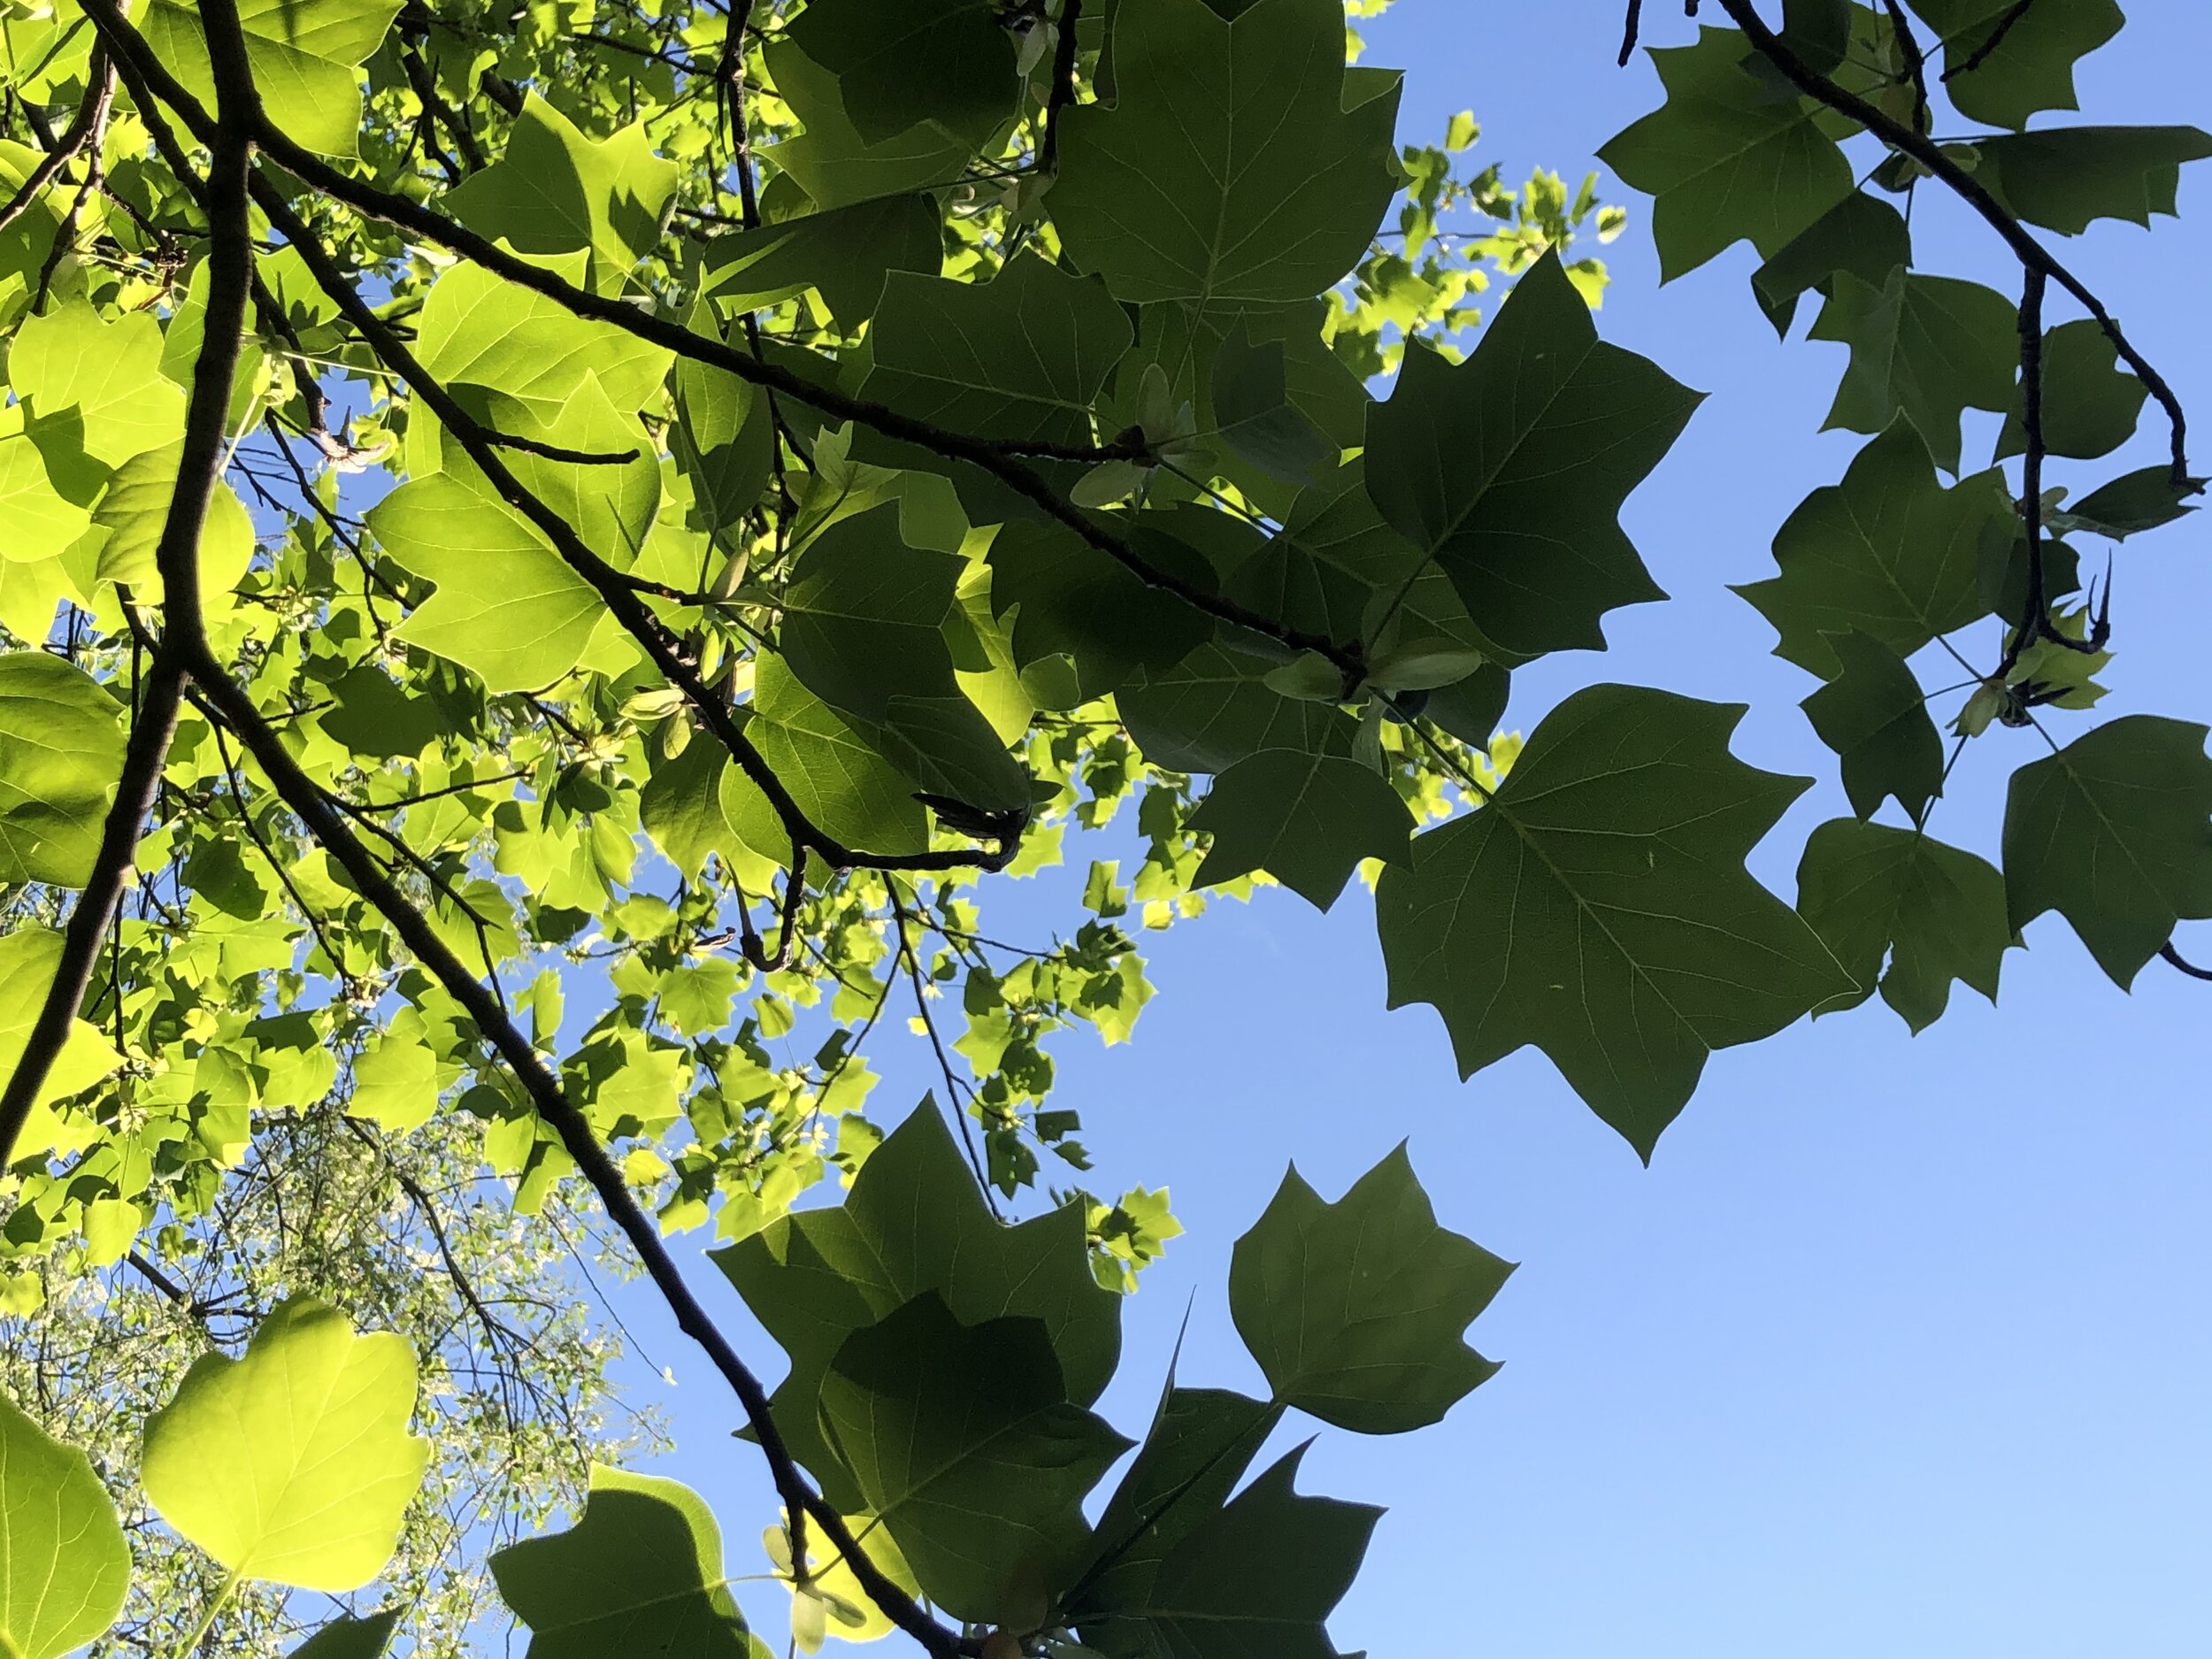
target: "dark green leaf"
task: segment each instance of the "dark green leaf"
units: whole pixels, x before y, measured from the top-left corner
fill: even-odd
[[[2205,480],[2191,479],[2186,488],[2176,488],[2170,465],[2161,465],[2131,472],[2099,488],[2066,510],[2067,515],[2084,530],[2116,540],[2167,525],[2198,509],[2185,498],[2203,491]]]
[[[2193,127],[2060,127],[1977,141],[1977,176],[2008,208],[2024,219],[2069,235],[2080,234],[2097,218],[2120,219],[2147,227],[2154,214],[2175,215],[2180,164],[2212,157],[2212,136]]]
[[[1691,1094],[1710,1051],[1769,1036],[1851,985],[1801,919],[1747,875],[1742,860],[1807,783],[1755,770],[1734,758],[1725,745],[1744,709],[1609,684],[1577,692],[1541,723],[1496,795],[1477,812],[1416,838],[1411,872],[1386,871],[1378,892],[1378,920],[1394,1006],[1429,1002],[1444,1016],[1463,1076],[1532,1043],[1543,1049],[1594,1110],[1646,1156]]]
[[[1012,614],[1011,643],[1015,661],[1024,667],[1056,654],[1071,657],[1086,697],[1114,693],[1139,671],[1168,670],[1212,634],[1211,620],[1172,593],[1149,586],[1132,570],[1056,525],[1019,521],[1002,527],[989,551],[992,611],[1002,620]],[[1165,534],[1143,526],[1134,540],[1148,565],[1208,588],[1213,574],[1201,554]]]
[[[979,140],[1013,113],[1018,89],[1013,40],[994,0],[815,0],[789,24],[788,36],[836,81],[844,111],[859,135],[872,143],[889,139],[929,119]]]
[[[1886,432],[1900,415],[1913,422],[1939,465],[1955,474],[1960,470],[1960,414],[1968,407],[2002,411],[2013,403],[2017,356],[2016,311],[2011,301],[1982,285],[1899,270],[1878,290],[1846,271],[1833,276],[1832,296],[1811,328],[1810,338],[1848,343],[1852,355],[1824,426],[1871,434]]]
[[[1191,884],[1207,887],[1262,869],[1325,911],[1331,907],[1358,864],[1370,857],[1401,865],[1408,862],[1412,818],[1396,792],[1380,774],[1348,754],[1303,751],[1278,748],[1248,755],[1221,772],[1188,824],[1192,831],[1211,834],[1213,842]]]
[[[2003,861],[2010,923],[2016,932],[2054,908],[2062,914],[2109,977],[2124,988],[2170,939],[2177,920],[2212,918],[2212,762],[2205,755],[2206,726],[2158,717],[2132,714],[2093,729],[2057,753],[2021,768],[2012,779],[2003,831]]]
[[[1336,0],[1257,0],[1230,20],[1202,0],[1120,0],[1112,31],[1117,102],[1073,107],[1063,115],[1059,175],[1047,201],[1071,257],[1080,269],[1102,273],[1118,297],[1136,302],[1268,303],[1305,300],[1333,287],[1363,256],[1395,186],[1391,162],[1395,92],[1346,108],[1342,12]]]
[[[1937,33],[1942,56],[1945,90],[1962,114],[1987,125],[2019,128],[2037,111],[2076,109],[2073,69],[2076,61],[2113,37],[2124,24],[2124,15],[2113,0],[2043,0],[2023,7],[2016,0],[1909,0],[1913,9]]]
[[[1819,1010],[1858,1005],[1876,990],[1916,1033],[1940,1018],[1947,1004],[1951,982],[1959,979],[1995,1001],[2004,951],[2017,942],[2007,919],[2003,879],[1984,859],[1932,840],[1922,832],[1839,818],[1822,825],[1809,838],[1798,869],[1799,910],[1861,989]]]
[[[1353,1581],[1380,1509],[1298,1494],[1293,1485],[1302,1450],[1289,1454],[1181,1540],[1141,1588],[1133,1585],[1113,1601],[1098,1601],[1078,1623],[1084,1644],[1113,1659],[1336,1659],[1323,1623]]]
[[[978,284],[896,272],[887,280],[871,338],[872,367],[863,387],[865,395],[944,427],[989,438],[1083,444],[1092,441],[1089,411],[1133,337],[1127,316],[1097,280],[1070,276],[1034,256],[1015,258],[988,283]]]
[[[765,1659],[766,1649],[749,1631],[730,1593],[720,1535],[713,1517],[697,1494],[677,1482],[595,1465],[584,1517],[568,1532],[523,1541],[490,1555],[490,1570],[507,1606],[530,1628],[529,1659],[611,1659],[629,1655],[688,1655],[695,1659]]]
[[[1855,191],[1778,251],[1754,273],[1751,281],[1755,299],[1778,334],[1786,336],[1808,289],[1830,297],[1837,272],[1847,272],[1876,290],[1885,287],[1892,271],[1910,263],[1910,236],[1903,217],[1889,204],[1863,191]]]
[[[1465,1345],[1463,1333],[1496,1296],[1514,1266],[1440,1225],[1401,1145],[1331,1205],[1291,1169],[1260,1220],[1234,1247],[1229,1285],[1232,1317],[1279,1401],[1344,1429],[1370,1433],[1398,1433],[1433,1423],[1499,1368]]]
[[[2119,369],[2116,348],[2095,319],[2081,319],[2061,325],[2045,336],[2042,365],[2042,431],[2048,455],[2092,460],[2111,452],[2133,435],[2147,391],[2140,380]],[[2001,460],[2024,452],[2025,434],[2017,404],[2008,418],[1995,450]]]
[[[1000,1317],[964,1325],[934,1292],[924,1292],[879,1321],[845,1338],[822,1380],[819,1397],[822,1432],[849,1469],[869,1511],[885,1524],[926,1594],[955,1616],[973,1622],[1011,1623],[1043,1606],[1064,1582],[1087,1536],[1080,1501],[1129,1444],[1094,1414],[1069,1402],[1050,1333],[1037,1317]]]
[[[1822,741],[1841,757],[1844,787],[1856,815],[1869,818],[1890,795],[1917,822],[1924,819],[1929,804],[1940,791],[1944,767],[1942,748],[1918,680],[1895,651],[1871,635],[1855,630],[1826,637],[1840,669],[1833,680],[1803,701],[1804,710]]]
[[[1695,45],[1650,51],[1667,94],[1667,103],[1607,142],[1599,157],[1628,184],[1654,196],[1653,232],[1664,281],[1693,270],[1740,240],[1749,239],[1763,256],[1772,257],[1853,191],[1853,173],[1838,144],[1818,124],[1819,107],[1802,98],[1781,95],[1747,71],[1752,50],[1742,35],[1734,29],[1704,27]]]
[[[320,1627],[288,1655],[288,1659],[382,1659],[400,1617],[398,1609],[387,1609],[365,1617],[346,1617],[334,1619]]]
[[[1334,469],[1340,450],[1289,398],[1284,345],[1280,341],[1252,342],[1241,317],[1215,354],[1211,377],[1212,417],[1220,438],[1233,452],[1273,478],[1294,483],[1308,483],[1319,472]]]
[[[1978,574],[1985,557],[2000,556],[2016,534],[2017,523],[1998,472],[1979,473],[1947,490],[1933,472],[1924,444],[1913,430],[1901,425],[1863,447],[1839,485],[1817,488],[1793,511],[1777,534],[1773,551],[1781,574],[1736,589],[1778,629],[1777,654],[1826,679],[1836,671],[1828,635],[1861,629],[1903,657],[1984,614]]]
[[[1141,1449],[1110,1498],[1096,1528],[1082,1587],[1071,1599],[1071,1622],[1081,1623],[1090,1609],[1136,1603],[1144,1596],[1162,1562],[1225,1502],[1283,1413],[1284,1407],[1225,1391],[1176,1387],[1170,1382]]]
[[[1334,741],[1348,753],[1355,723],[1333,705],[1287,697],[1265,683],[1269,663],[1207,642],[1167,671],[1152,674],[1117,693],[1117,704],[1138,747],[1156,765],[1191,773],[1220,773],[1247,756],[1276,748],[1317,753]]]
[[[1621,503],[1667,451],[1700,400],[1645,359],[1600,341],[1587,309],[1552,253],[1525,274],[1468,360],[1455,369],[1429,350],[1409,350],[1394,396],[1370,412],[1365,481],[1375,503],[1390,524],[1451,576],[1478,629],[1510,660],[1563,649],[1603,648],[1600,620],[1611,608],[1663,597],[1617,521]]]
[[[894,270],[936,276],[941,262],[941,229],[935,206],[926,196],[898,195],[727,234],[707,244],[701,294],[728,312],[753,311],[817,288],[840,326],[850,331],[873,314],[888,273]]]
[[[1012,1315],[1040,1318],[1049,1332],[1071,1400],[1080,1406],[1094,1401],[1112,1373],[1119,1351],[1119,1297],[1098,1286],[1089,1268],[1083,1205],[1079,1202],[1010,1228],[993,1218],[934,1105],[925,1101],[864,1164],[841,1207],[797,1213],[713,1256],[754,1313],[790,1358],[792,1371],[776,1394],[776,1418],[795,1454],[826,1481],[841,1509],[858,1509],[861,1499],[823,1440],[817,1422],[817,1398],[825,1371],[846,1338],[928,1291],[939,1294],[955,1318],[973,1324]]]

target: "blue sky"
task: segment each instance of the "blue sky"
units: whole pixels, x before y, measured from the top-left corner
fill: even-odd
[[[2200,1655],[2212,1619],[2211,1129],[2203,1057],[2212,993],[2153,964],[2130,997],[2109,985],[2055,915],[2008,958],[2000,1008],[1961,989],[1947,1018],[1917,1041],[1878,1005],[1720,1056],[1647,1171],[1531,1049],[1462,1085],[1432,1010],[1386,1011],[1369,902],[1356,887],[1325,918],[1282,892],[1148,941],[1158,995],[1127,1048],[1063,1047],[1062,1093],[1083,1112],[1101,1190],[1167,1182],[1187,1229],[1126,1310],[1128,1356],[1109,1413],[1140,1432],[1188,1302],[1186,1380],[1259,1388],[1225,1316],[1227,1254],[1292,1160],[1330,1197],[1403,1138],[1446,1222],[1525,1265],[1474,1333],[1506,1369],[1433,1431],[1379,1441],[1325,1431],[1305,1466],[1306,1488],[1389,1505],[1363,1578],[1332,1625],[1340,1647],[1402,1659],[1480,1653],[1528,1659],[1633,1652],[1644,1659]],[[1770,574],[1772,530],[1806,492],[1839,476],[1856,441],[1816,431],[1841,366],[1841,347],[1777,341],[1749,300],[1747,248],[1661,289],[1647,242],[1648,205],[1608,181],[1605,196],[1632,206],[1601,328],[1712,396],[1625,519],[1672,603],[1615,613],[1609,654],[1553,659],[1520,676],[1507,723],[1525,729],[1575,686],[1611,678],[1753,705],[1736,748],[1754,764],[1822,779],[1755,857],[1755,871],[1787,896],[1805,833],[1845,810],[1832,764],[1795,706],[1813,682],[1770,655],[1773,634],[1724,585]],[[1613,69],[1621,6],[1591,0],[1514,6],[1405,0],[1371,29],[1370,64],[1409,66],[1405,135],[1425,135],[1471,105],[1509,179],[1542,162],[1577,180],[1602,141],[1657,101],[1649,66]],[[2063,248],[2212,430],[2212,340],[2204,320],[2211,174],[2199,169],[2154,235],[2109,223]],[[2120,711],[2212,716],[2200,642],[2212,599],[2201,517],[2121,550],[2111,695],[2095,714],[2054,717],[2061,741]],[[725,1519],[733,1571],[752,1571],[772,1500],[716,1382],[636,1288],[617,1299],[675,1389],[655,1388],[685,1449],[663,1467],[704,1489]],[[2212,12],[2198,0],[2140,0],[2124,35],[2083,68],[2089,120],[2211,123]],[[2005,774],[2045,750],[2034,734],[1999,732],[1971,747],[1936,823],[1939,835],[1993,855]],[[2016,278],[1979,226],[1926,198],[1915,222],[1922,265],[2011,288]],[[879,1108],[919,1094],[924,1056],[893,1033]],[[2082,488],[2159,456],[2155,432],[2119,459],[2056,476]],[[1652,43],[1689,37],[1676,6],[1647,7]],[[1023,898],[998,908],[995,926],[1056,918]],[[775,1349],[733,1310],[731,1325],[772,1372]],[[772,1635],[780,1609],[758,1590],[741,1597]],[[1975,417],[1967,452],[1986,455],[1994,422]],[[702,1261],[696,1277],[719,1310],[735,1308]]]

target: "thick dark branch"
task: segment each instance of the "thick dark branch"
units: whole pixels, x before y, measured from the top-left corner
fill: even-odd
[[[2198,966],[2183,957],[2173,945],[2170,942],[2161,948],[2159,954],[2162,959],[2184,974],[2198,980],[2212,982],[2212,971]]]
[[[1914,129],[1916,133],[1926,133],[1930,127],[1930,101],[1927,83],[1925,57],[1901,0],[1884,0],[1915,93]]]
[[[0,230],[12,223],[68,164],[82,152],[104,121],[113,96],[114,79],[106,50],[96,48],[90,61],[90,86],[71,124],[27,176],[19,189],[0,209]]]
[[[1624,67],[1629,64],[1639,42],[1640,26],[1641,0],[1628,0],[1623,41],[1617,59],[1617,66]]]
[[[2043,306],[2047,280],[2042,271],[2032,266],[2024,272],[2018,327],[2024,446],[2022,511],[2024,518],[2027,550],[2026,590],[2021,618],[1993,679],[2002,685],[2025,651],[2049,630],[2044,558],[2041,480],[2046,448],[2043,423]]]
[[[1083,0],[1064,0],[1057,25],[1058,35],[1040,156],[1042,171],[1048,176],[1057,171],[1061,116],[1077,102],[1078,29]]]
[[[2171,477],[2176,489],[2197,494],[2189,478],[2186,454],[2186,418],[2179,399],[2154,366],[2132,345],[2099,297],[2060,261],[1985,187],[1925,134],[1914,132],[1872,104],[1811,69],[1764,23],[1751,0],[1718,0],[1722,7],[1751,42],[1800,92],[1860,124],[1893,149],[1906,154],[1974,209],[2008,244],[2024,268],[2039,271],[2070,294],[2091,315],[2167,415],[2171,431]]]
[[[751,154],[743,58],[745,42],[755,0],[736,0],[726,19],[725,37],[714,73],[718,115],[723,123],[738,180],[743,227],[757,228],[761,221]]]
[[[222,469],[232,383],[242,341],[252,257],[245,191],[250,151],[242,134],[217,132],[205,189],[216,230],[211,241],[204,345],[196,363],[177,477],[155,558],[165,587],[164,614],[190,639],[202,635],[197,554],[204,519]],[[179,650],[164,641],[142,688],[115,799],[109,810],[90,874],[65,928],[62,956],[21,1055],[0,1096],[0,1168],[12,1160],[15,1145],[78,1016],[114,913],[130,880],[139,832],[154,803],[177,718],[185,672]]]

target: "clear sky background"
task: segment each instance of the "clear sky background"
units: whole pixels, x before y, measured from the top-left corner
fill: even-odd
[[[1292,1160],[1330,1198],[1403,1138],[1446,1222],[1524,1265],[1473,1334],[1506,1369],[1430,1432],[1380,1441],[1325,1430],[1305,1466],[1306,1489],[1389,1505],[1362,1578],[1332,1624],[1339,1647],[1392,1659],[1638,1655],[1640,1659],[2201,1657],[2212,1624],[2212,1113],[2205,1084],[2212,991],[2153,963],[2130,997],[2106,982],[2060,918],[2045,917],[2007,961],[2001,1008],[1961,987],[1947,1018],[1916,1041],[1878,1003],[1718,1057],[1647,1171],[1531,1049],[1462,1085],[1432,1010],[1386,1011],[1370,901],[1356,886],[1327,917],[1279,891],[1147,941],[1158,995],[1125,1048],[1063,1042],[1060,1102],[1082,1110],[1100,1192],[1166,1182],[1187,1228],[1127,1307],[1125,1380],[1104,1403],[1124,1431],[1141,1433],[1188,1302],[1184,1379],[1262,1390],[1225,1312],[1227,1256]],[[1787,897],[1806,833],[1845,809],[1833,765],[1796,708],[1814,682],[1770,655],[1771,630],[1724,586],[1770,574],[1772,531],[1806,492],[1836,480],[1859,440],[1816,432],[1843,362],[1840,346],[1778,342],[1749,298],[1747,247],[1661,289],[1642,200],[1606,181],[1631,217],[1601,328],[1712,396],[1625,519],[1672,603],[1614,613],[1610,654],[1553,659],[1519,677],[1508,724],[1526,731],[1570,689],[1608,678],[1753,704],[1736,747],[1753,764],[1822,780],[1759,850],[1754,870]],[[1509,180],[1539,162],[1578,179],[1603,140],[1658,101],[1648,64],[1614,70],[1622,7],[1613,0],[1519,4],[1407,0],[1371,28],[1367,63],[1408,67],[1404,135],[1423,138],[1471,105]],[[2045,715],[2061,741],[2121,711],[2212,718],[2212,519],[2200,517],[2121,549],[2111,695],[2093,715]],[[2200,165],[2154,235],[2110,223],[2063,248],[2201,418],[2198,471],[2212,470],[2212,173]],[[733,1573],[760,1569],[756,1536],[773,1502],[712,1375],[635,1286],[614,1294],[672,1391],[642,1371],[637,1398],[661,1402],[684,1449],[658,1468],[699,1485],[724,1517]],[[2083,68],[2090,120],[2212,124],[2212,11],[2200,0],[2137,0],[2127,31]],[[2004,775],[2047,750],[2034,733],[1998,731],[1969,748],[1934,832],[1994,856]],[[2016,274],[1980,226],[1925,191],[1915,222],[1921,265],[2014,288]],[[921,1046],[895,1029],[883,1042],[880,1118],[926,1086]],[[993,928],[1038,933],[1069,918],[1046,885],[995,908]],[[697,1283],[772,1375],[780,1361],[703,1260]],[[2161,454],[2154,413],[2124,457],[2055,474],[2079,490]],[[1668,4],[1647,8],[1649,42],[1678,43],[1694,28]],[[780,1592],[740,1587],[748,1612],[780,1643]],[[1995,422],[1974,417],[1967,453],[1986,456]],[[2212,924],[2183,939],[2212,958]]]

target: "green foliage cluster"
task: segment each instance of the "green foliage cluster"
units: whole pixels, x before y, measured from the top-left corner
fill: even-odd
[[[1597,333],[1604,268],[1568,244],[1624,227],[1594,187],[1462,172],[1471,117],[1425,148],[1397,144],[1398,77],[1360,63],[1339,0],[739,0],[732,6],[533,0],[495,14],[456,0],[63,0],[0,14],[0,313],[10,400],[0,420],[0,1139],[5,1310],[58,1320],[90,1275],[133,1273],[206,1325],[184,1264],[249,1286],[252,1330],[134,1389],[108,1485],[55,1437],[76,1396],[0,1412],[0,1654],[50,1659],[108,1631],[133,1575],[117,1495],[193,1594],[180,1655],[238,1614],[388,1583],[302,1649],[374,1656],[465,1580],[423,1563],[420,1493],[473,1483],[512,1519],[583,1497],[572,1525],[519,1541],[455,1525],[542,1659],[648,1647],[752,1653],[715,1519],[693,1493],[505,1432],[526,1455],[488,1474],[495,1434],[419,1393],[456,1339],[296,1258],[326,1235],[296,1217],[232,1225],[273,1136],[341,1147],[361,1204],[388,1167],[436,1243],[454,1319],[490,1317],[442,1219],[488,1169],[527,1237],[589,1194],[735,1395],[785,1506],[767,1545],[801,1643],[902,1631],[933,1655],[1333,1654],[1323,1622],[1356,1573],[1376,1511],[1299,1493],[1295,1454],[1245,1479],[1286,1410],[1360,1433],[1432,1424],[1494,1369],[1461,1340],[1510,1269],[1437,1224],[1402,1154],[1328,1204],[1293,1172],[1233,1259],[1230,1305],[1271,1398],[1171,1384],[1140,1443],[1094,1411],[1118,1359],[1121,1296],[1177,1229],[1163,1190],[1090,1194],[1077,1114],[1051,1102],[1058,1033],[1126,1040],[1148,996],[1139,937],[1273,883],[1326,910],[1358,873],[1371,883],[1392,1002],[1434,1004],[1468,1074],[1532,1043],[1646,1157],[1713,1053],[1879,994],[1917,1029],[2055,909],[2123,987],[2212,903],[2212,770],[2202,726],[2139,715],[2097,726],[2015,772],[2000,866],[1928,833],[1946,780],[1972,742],[2096,703],[2114,630],[2070,538],[2123,539],[2177,518],[2193,494],[2173,394],[2045,238],[2168,211],[2196,129],[2028,125],[2072,104],[2071,64],[2119,26],[2109,0],[1791,4],[1778,34],[1747,0],[1656,59],[1668,100],[1607,148],[1675,276],[1749,240],[1763,312],[1851,350],[1829,422],[1869,442],[1778,530],[1776,576],[1744,590],[1819,686],[1805,704],[1854,809],[1809,838],[1793,905],[1745,866],[1806,781],[1754,770],[1728,748],[1742,707],[1593,684],[1519,738],[1498,733],[1512,672],[1554,652],[1601,649],[1609,612],[1663,597],[1617,516],[1694,413],[1696,395]],[[1001,942],[987,906],[1134,803],[1120,859],[1093,859],[1067,929],[1039,947]],[[2021,298],[1916,267],[1904,201],[1941,190],[1984,218],[2023,271]],[[886,1133],[869,1114],[872,1042],[887,1015],[928,1040],[947,1093]],[[666,1240],[695,1233],[790,1364],[772,1395],[730,1342]],[[2154,403],[2173,428],[2173,462],[2066,495],[2046,468],[2109,457]],[[598,1424],[591,1341],[557,1317],[551,1397]],[[1964,673],[1947,755],[1916,662],[1936,650]],[[1966,472],[1965,411],[2006,417],[1988,468]],[[426,1145],[462,1171],[437,1198],[402,1174]],[[1982,132],[1935,139],[1938,97]],[[497,1271],[553,1273],[541,1242]],[[1084,1502],[1133,1448],[1094,1525]]]

